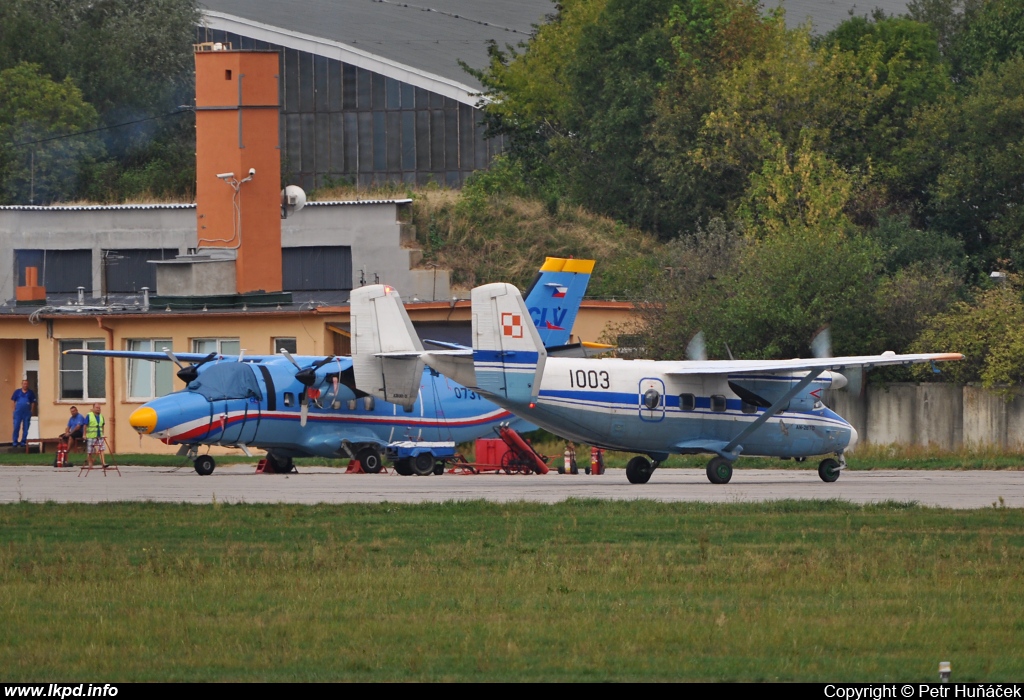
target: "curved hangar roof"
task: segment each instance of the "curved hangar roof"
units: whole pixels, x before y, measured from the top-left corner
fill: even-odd
[[[487,41],[514,45],[529,39],[534,27],[555,11],[553,0],[332,0],[202,0],[206,26],[318,55],[326,56],[432,90],[466,104],[476,104],[481,85],[458,65],[459,59],[478,69],[487,65]],[[788,24],[793,27],[810,19],[816,33],[825,33],[853,14],[868,15],[876,6],[889,14],[905,13],[908,0],[765,0],[764,7],[785,6]]]

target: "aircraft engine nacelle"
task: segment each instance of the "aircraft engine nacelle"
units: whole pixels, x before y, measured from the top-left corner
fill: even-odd
[[[805,371],[771,374],[735,374],[728,377],[729,388],[745,401],[763,408],[768,408],[789,391],[808,374]],[[821,400],[822,392],[830,388],[838,389],[846,385],[846,379],[842,374],[825,371],[802,391],[790,400],[789,404],[782,410],[803,411],[815,410]]]

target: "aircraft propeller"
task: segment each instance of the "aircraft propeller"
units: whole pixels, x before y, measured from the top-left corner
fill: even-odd
[[[707,356],[705,338],[702,330],[696,333],[691,339],[688,344],[685,351],[688,360],[693,361],[707,361]]]
[[[164,352],[170,360],[176,364],[179,369],[176,376],[188,385],[198,377],[198,371],[199,367],[217,358],[217,353],[212,352],[204,358],[187,366],[182,364],[180,361],[169,348],[164,348]]]
[[[314,400],[319,397],[319,392],[314,386],[316,379],[316,373],[319,368],[327,364],[335,359],[333,355],[327,357],[310,366],[302,368],[290,353],[283,348],[281,351],[296,368],[295,378],[307,388],[300,396],[300,425],[304,427],[307,423],[310,394],[315,392]]]
[[[816,332],[809,345],[813,356],[820,359],[824,359],[833,357],[830,325],[825,325]],[[846,389],[851,393],[859,395],[862,389],[864,373],[863,367],[853,367],[837,372],[846,378]]]

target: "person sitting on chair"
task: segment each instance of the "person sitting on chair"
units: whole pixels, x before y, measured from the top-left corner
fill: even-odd
[[[66,432],[59,437],[70,442],[73,440],[83,440],[85,428],[88,422],[85,416],[81,415],[76,406],[70,406],[70,418],[67,424]]]
[[[94,454],[98,453],[100,458],[102,468],[106,469],[104,453],[105,449],[105,438],[104,433],[105,423],[105,419],[101,414],[101,405],[97,403],[93,405],[93,410],[86,416],[85,433],[87,448],[87,461],[89,469],[93,467]]]

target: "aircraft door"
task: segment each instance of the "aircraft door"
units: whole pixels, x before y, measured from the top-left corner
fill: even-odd
[[[647,422],[658,422],[663,420],[665,416],[665,408],[666,402],[664,381],[658,378],[645,378],[640,380],[638,394],[638,407],[640,418]]]

